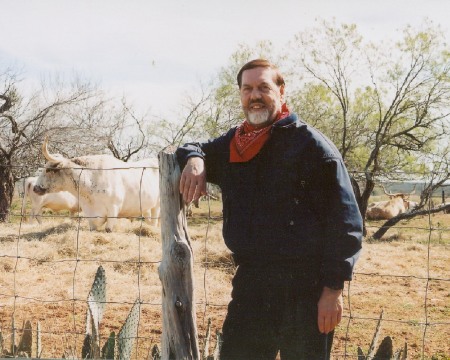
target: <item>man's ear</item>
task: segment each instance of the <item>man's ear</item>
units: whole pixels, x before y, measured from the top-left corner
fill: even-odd
[[[281,101],[283,104],[284,100],[284,87],[286,86],[282,85],[281,85],[279,89],[280,89]]]

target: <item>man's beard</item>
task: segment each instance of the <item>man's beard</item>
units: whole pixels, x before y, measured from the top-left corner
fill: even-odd
[[[247,117],[248,122],[252,125],[259,125],[264,124],[269,122],[269,118],[270,114],[268,109],[264,109],[259,111],[254,112],[252,111],[248,111],[248,115]]]

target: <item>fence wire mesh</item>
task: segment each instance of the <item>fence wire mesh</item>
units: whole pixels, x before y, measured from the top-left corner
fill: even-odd
[[[112,333],[118,334],[132,310],[137,330],[133,349],[127,348],[132,359],[150,359],[155,346],[160,344],[161,324],[161,286],[157,271],[161,253],[158,227],[145,223],[149,216],[85,216],[82,211],[72,217],[66,213],[49,213],[39,214],[42,224],[28,222],[25,217],[30,208],[18,182],[9,213],[9,222],[0,223],[0,331],[0,356],[20,352],[19,340],[26,329],[26,322],[31,321],[34,344],[41,343],[40,349],[33,348],[32,356],[45,358],[80,357],[86,333],[87,297],[97,269],[100,265],[105,269],[107,280],[104,316],[98,329],[100,347],[106,345]],[[384,221],[366,221],[367,234],[363,244],[363,253],[355,269],[353,281],[347,284],[344,293],[345,307],[343,319],[336,332],[332,354],[334,359],[358,359],[358,346],[367,356],[382,311],[380,337],[391,336],[395,352],[408,346],[408,359],[448,359],[450,355],[450,214],[428,212],[427,215],[403,221],[391,227],[381,240],[375,241],[369,236],[383,225]],[[234,266],[221,238],[221,202],[208,199],[195,209],[188,221],[194,254],[198,324],[201,344],[211,322],[214,333],[219,330],[227,310]],[[104,229],[93,232],[89,231],[88,219],[116,218],[119,225],[112,233],[106,233]],[[123,169],[83,169],[78,172],[78,183],[86,172],[102,171],[113,177],[115,172]],[[140,197],[138,206],[142,215],[142,202]],[[141,170],[140,188],[145,169]],[[211,349],[203,353],[211,353],[215,344],[211,344]],[[136,301],[140,312],[136,314]],[[79,190],[78,198],[84,195]]]

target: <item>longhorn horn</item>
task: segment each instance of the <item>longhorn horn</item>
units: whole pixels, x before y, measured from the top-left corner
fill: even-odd
[[[404,198],[405,200],[409,199],[410,196],[415,193],[416,184],[415,184],[413,189],[412,192],[405,194],[404,193]]]
[[[45,158],[49,161],[54,163],[62,161],[61,160],[61,158],[53,155],[48,152],[48,146],[47,148],[48,141],[48,137],[46,136],[43,143],[42,147],[42,151]]]
[[[404,197],[408,197],[409,195],[410,194],[397,193],[393,193],[387,192],[383,184],[382,187],[384,191],[385,194],[391,198],[400,196],[404,198]]]
[[[383,184],[381,185],[383,189],[385,194],[389,196],[393,196],[395,194],[388,193],[385,188]]]

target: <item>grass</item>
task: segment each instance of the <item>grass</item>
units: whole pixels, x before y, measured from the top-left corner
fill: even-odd
[[[60,357],[69,350],[80,355],[84,332],[87,297],[99,264],[105,268],[107,280],[107,304],[100,330],[103,344],[111,331],[118,332],[136,299],[140,298],[142,302],[138,345],[133,358],[142,359],[147,357],[153,345],[160,343],[161,329],[161,285],[157,270],[162,253],[159,229],[135,221],[121,220],[118,229],[113,233],[88,231],[87,220],[75,221],[63,217],[53,218],[49,212],[42,224],[21,222],[19,217],[12,216],[10,223],[0,225],[0,327],[7,349],[11,344],[11,318],[15,320],[16,327],[21,328],[23,321],[30,320],[34,327],[39,320],[43,333],[42,338],[44,357]],[[344,289],[345,317],[336,332],[333,351],[337,360],[345,350],[355,359],[358,345],[367,353],[380,312],[384,311],[380,340],[387,335],[393,337],[394,349],[401,349],[408,342],[408,359],[420,359],[423,350],[425,359],[450,359],[450,252],[450,214],[436,214],[408,220],[389,230],[381,241],[364,243],[360,259],[355,269],[354,280]],[[221,328],[230,298],[231,282],[235,268],[221,236],[221,206],[219,202],[200,202],[200,209],[194,209],[194,216],[187,221],[194,255],[195,292],[198,330],[202,341],[208,320],[212,321],[212,333]],[[369,235],[381,226],[382,222],[368,222]]]

